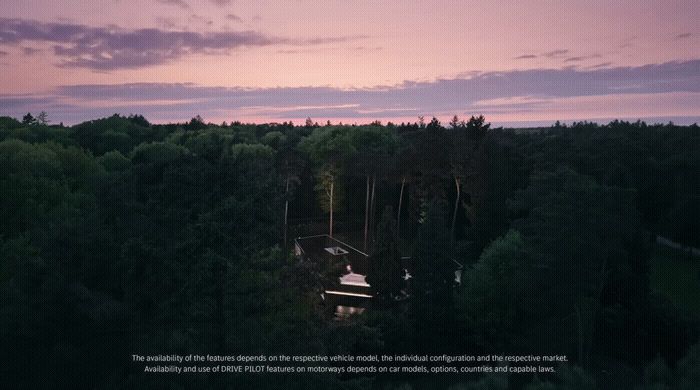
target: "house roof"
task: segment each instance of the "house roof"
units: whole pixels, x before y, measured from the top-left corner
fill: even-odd
[[[344,275],[339,278],[341,285],[345,285],[365,287],[371,287],[366,281],[366,276],[352,272],[349,273]]]

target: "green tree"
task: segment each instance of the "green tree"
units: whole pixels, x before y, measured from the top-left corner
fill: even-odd
[[[164,165],[177,159],[188,152],[184,147],[167,142],[154,142],[152,143],[146,143],[138,145],[131,153],[131,159],[134,164],[149,164]]]
[[[7,116],[0,116],[0,129],[14,129],[22,127],[22,123],[18,121],[14,118]]]
[[[322,210],[329,213],[329,237],[333,236],[334,219],[333,221],[334,212],[344,200],[344,194],[345,192],[342,185],[336,185],[339,181],[339,169],[334,166],[324,166],[316,176],[317,182],[314,188],[320,196],[319,201]]]
[[[376,125],[364,126],[348,129],[345,135],[347,141],[352,147],[352,152],[349,158],[349,169],[356,174],[360,174],[366,176],[366,188],[363,250],[368,251],[368,241],[373,235],[375,224],[375,212],[377,200],[377,179],[382,180],[388,178],[393,156],[397,145],[397,141],[393,133],[380,125]]]
[[[485,117],[482,115],[477,116],[471,116],[468,122],[466,122],[465,127],[468,138],[472,140],[478,140],[483,138],[490,127],[490,123],[486,123]]]
[[[142,120],[138,117],[125,117],[116,114],[108,117],[84,122],[73,126],[65,131],[76,144],[98,156],[110,151],[116,150],[125,155],[129,154],[135,146],[144,143],[164,141],[167,127],[154,127],[144,119]]]
[[[318,127],[313,130],[311,134],[300,142],[299,147],[309,155],[316,167],[316,182],[315,189],[319,195],[318,199],[322,209],[329,213],[329,236],[333,231],[333,215],[342,200],[344,192],[342,185],[337,185],[339,177],[343,174],[349,157],[353,151],[353,147],[346,139],[347,130],[340,127]]]
[[[49,124],[48,115],[45,111],[41,111],[37,116],[36,118],[36,122],[37,124],[45,126]]]
[[[369,269],[367,277],[367,281],[372,287],[378,299],[384,302],[382,304],[388,304],[399,294],[403,284],[403,268],[401,262],[401,256],[398,247],[396,227],[392,207],[388,205],[384,210],[376,234],[377,234],[376,245],[371,255],[368,260],[369,264]]]
[[[453,293],[456,265],[449,255],[449,233],[444,203],[436,199],[429,204],[425,220],[420,228],[415,251],[412,258],[414,272],[411,279],[412,313],[415,329],[416,346],[418,351],[436,351],[454,346],[451,342],[454,315],[453,300]]]
[[[483,116],[475,117],[473,115],[467,123],[461,122],[457,125],[453,126],[453,130],[459,128],[459,130],[452,133],[452,143],[450,151],[450,164],[456,190],[450,231],[451,245],[454,245],[456,226],[459,208],[463,198],[462,189],[467,183],[471,184],[471,193],[474,194],[480,189],[474,187],[476,182],[475,178],[484,172],[479,172],[479,168],[484,168],[478,164],[479,159],[490,124],[485,123],[485,119]],[[456,115],[453,121],[457,120]]]
[[[464,121],[460,121],[458,116],[456,115],[455,114],[451,120],[450,120],[449,124],[451,129],[456,130],[459,128],[464,126],[465,125]]]
[[[205,129],[207,126],[203,119],[200,115],[197,115],[191,119],[185,126],[186,130],[193,130],[195,131]]]
[[[114,151],[108,152],[96,159],[104,167],[107,172],[120,172],[126,170],[131,164],[131,160],[126,157],[118,151]]]
[[[632,310],[648,305],[646,260],[648,255],[647,240],[640,228],[632,191],[597,184],[592,178],[580,175],[568,169],[560,169],[555,172],[535,173],[528,188],[516,193],[511,204],[513,212],[521,217],[513,225],[523,236],[532,265],[537,269],[530,281],[538,293],[528,297],[534,300],[523,306],[531,312],[527,317],[536,321],[523,327],[534,326],[536,337],[529,337],[531,343],[538,339],[537,351],[566,351],[584,366],[590,362],[596,326],[605,312],[604,305]],[[556,329],[569,329],[559,338],[552,337]]]
[[[28,113],[23,117],[22,124],[27,125],[32,125],[36,123],[36,120],[31,113]]]
[[[519,232],[511,229],[506,235],[493,241],[482,253],[478,261],[472,269],[465,270],[462,277],[462,288],[457,296],[455,307],[457,322],[472,345],[476,345],[486,350],[494,350],[503,351],[516,350],[519,346],[521,307],[525,302],[524,297],[533,293],[529,284],[532,270],[528,262],[525,244]]]

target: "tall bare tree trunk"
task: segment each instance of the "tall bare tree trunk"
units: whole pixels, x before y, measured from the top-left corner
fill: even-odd
[[[454,243],[455,229],[458,207],[461,193],[459,180],[456,176],[454,179],[455,180],[456,190],[456,197],[454,205],[454,209],[453,213],[451,226],[450,233],[450,239],[451,247]]]
[[[374,228],[375,212],[374,213],[375,207],[375,196],[376,180],[376,176],[373,176],[372,181],[371,197],[370,206],[370,231],[373,236],[374,232]],[[374,237],[372,237],[372,241],[374,241]]]
[[[404,190],[405,186],[406,179],[407,178],[403,177],[402,178],[400,193],[398,206],[397,217],[397,235],[400,236],[400,227],[401,217],[402,203]]]
[[[369,214],[370,194],[370,176],[367,176],[366,193],[366,207],[364,227],[364,248],[363,246],[365,252],[367,251],[368,235]]]
[[[283,243],[285,251],[287,247],[288,224],[288,206],[289,202],[288,197],[290,182],[290,176],[288,172],[286,179],[285,196],[284,218],[284,222]]]
[[[334,179],[332,179],[330,185],[330,210],[329,231],[329,235],[332,239],[333,233],[333,209],[334,183]]]

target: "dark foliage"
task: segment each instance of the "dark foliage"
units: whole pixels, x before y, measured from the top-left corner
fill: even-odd
[[[50,125],[46,114],[24,116],[23,121],[0,116],[0,363],[0,378],[11,388],[116,388],[393,388],[402,385],[384,377],[340,378],[328,375],[288,377],[278,382],[238,376],[158,377],[141,373],[129,359],[132,353],[288,354],[473,353],[517,352],[567,354],[571,361],[554,378],[475,377],[472,384],[450,379],[441,385],[468,388],[591,388],[615,380],[618,388],[690,388],[697,383],[698,319],[650,289],[647,261],[657,234],[687,247],[700,245],[700,131],[697,126],[653,125],[615,121],[603,126],[587,122],[534,129],[493,129],[483,117],[453,118],[446,129],[437,119],[398,125],[320,126],[310,119],[304,124],[208,124],[199,116],[184,124],[153,125],[141,115],[107,117],[69,127]],[[368,279],[380,302],[363,315],[339,322],[330,320],[320,297],[320,280],[338,270],[296,260],[288,251],[293,235],[327,233],[329,212],[335,211],[335,232],[371,253]],[[412,276],[405,282],[401,257],[411,257]],[[455,280],[455,270],[463,265],[460,286]],[[426,387],[424,379],[415,379],[416,388]]]

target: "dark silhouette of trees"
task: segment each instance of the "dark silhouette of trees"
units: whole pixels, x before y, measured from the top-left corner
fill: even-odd
[[[372,254],[368,260],[369,264],[369,271],[367,277],[367,281],[372,287],[375,292],[378,299],[382,301],[384,305],[390,304],[395,297],[398,296],[403,286],[403,268],[401,262],[401,256],[398,246],[398,240],[393,210],[392,206],[387,206],[384,210],[376,232],[377,237],[375,247]]]
[[[27,113],[23,118],[22,120],[22,124],[27,125],[32,125],[36,123],[36,120],[31,113]]]
[[[45,126],[49,124],[48,115],[45,111],[41,111],[37,116],[36,118],[36,122],[37,124]]]
[[[186,124],[185,129],[187,130],[191,130],[195,131],[205,129],[207,126],[203,119],[200,115],[197,115],[194,117]]]
[[[454,317],[453,296],[453,288],[455,276],[455,264],[450,257],[449,240],[449,231],[447,227],[446,205],[435,198],[429,203],[425,219],[420,228],[416,244],[416,249],[412,258],[414,273],[411,282],[411,294],[413,298],[411,302],[412,315],[415,322],[415,338],[417,350],[422,352],[435,351],[448,347],[451,334],[449,330]]]
[[[444,128],[436,118],[427,123],[347,125],[244,124],[235,120],[224,127],[196,118],[186,123],[157,125],[140,115],[115,115],[65,127],[49,124],[47,116],[27,114],[22,120],[0,116],[0,346],[0,376],[10,388],[42,388],[48,383],[75,388],[276,388],[280,383],[233,376],[183,378],[147,375],[123,357],[133,353],[281,354],[501,353],[568,354],[569,364],[557,367],[556,375],[456,378],[448,386],[507,388],[591,388],[608,384],[612,372],[639,372],[615,379],[621,388],[693,388],[697,375],[698,316],[692,308],[648,280],[655,271],[648,266],[656,234],[696,248],[700,134],[697,126],[616,121],[603,125],[587,122],[530,129],[491,128],[483,116],[454,117]],[[319,234],[327,231],[359,248],[366,233],[369,258],[367,277],[376,300],[364,314],[341,321],[329,320],[329,303],[321,297],[324,278],[337,278],[339,263],[327,267],[290,257],[290,234]],[[285,378],[290,388],[395,387],[394,378],[370,377],[359,379],[320,375]],[[691,253],[669,250],[667,262],[695,260]]]

